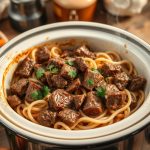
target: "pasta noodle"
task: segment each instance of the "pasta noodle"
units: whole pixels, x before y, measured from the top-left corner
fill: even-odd
[[[50,56],[54,58],[59,58],[62,52],[60,48],[56,47],[52,47],[50,52]]]

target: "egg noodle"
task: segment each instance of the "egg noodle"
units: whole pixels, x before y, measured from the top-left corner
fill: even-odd
[[[136,92],[132,92],[126,89],[125,88],[126,95],[127,93],[127,98],[126,102],[123,107],[117,110],[106,110],[101,114],[98,116],[94,118],[86,116],[82,111],[83,110],[79,110],[81,114],[82,117],[77,120],[74,125],[70,126],[69,126],[63,122],[58,121],[54,124],[54,128],[56,129],[71,130],[84,130],[91,129],[108,125],[112,124],[121,120],[127,117],[137,110],[142,104],[144,100],[144,91],[140,90]],[[89,58],[85,57],[83,57],[83,59],[90,69],[93,68],[97,69],[101,65],[106,62],[108,63],[121,65],[126,73],[130,75],[135,74],[136,76],[137,72],[132,64],[132,63],[127,60],[122,60],[120,56],[115,52],[111,52],[107,51],[109,52],[102,52],[96,53],[96,59]],[[27,119],[37,124],[39,124],[36,118],[39,113],[40,112],[47,109],[48,107],[48,97],[52,94],[48,94],[44,99],[39,100],[29,103],[26,101],[24,101],[24,104],[21,104],[17,106],[16,111],[18,114]],[[53,58],[61,58],[62,51],[60,48],[56,47],[52,47],[49,53],[50,57]],[[138,103],[136,107],[132,110],[130,110],[130,107],[131,103],[133,97]],[[42,85],[43,83],[36,79],[35,75],[33,74],[31,78],[28,79],[35,82],[37,82]],[[82,93],[86,95],[86,93],[85,89],[79,88],[75,93],[75,94]],[[35,61],[35,53],[37,49],[34,49],[29,56]],[[14,81],[18,80],[17,78],[13,78]]]

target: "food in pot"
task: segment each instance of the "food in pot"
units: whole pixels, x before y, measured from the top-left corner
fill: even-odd
[[[71,50],[67,49],[63,50],[58,47],[49,47],[45,45],[37,48],[31,51],[26,58],[21,61],[14,72],[7,98],[9,105],[21,116],[35,123],[52,128],[68,130],[82,130],[95,128],[109,125],[117,122],[127,117],[137,110],[142,104],[144,100],[144,88],[146,83],[146,79],[137,73],[136,69],[130,61],[122,59],[116,52],[93,52],[87,45],[82,45],[79,47]]]

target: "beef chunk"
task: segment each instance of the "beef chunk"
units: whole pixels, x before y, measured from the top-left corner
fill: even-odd
[[[71,109],[65,108],[64,110],[60,111],[58,115],[60,119],[61,120],[68,125],[71,126],[79,119],[80,115],[79,113]]]
[[[59,75],[54,75],[49,72],[46,72],[45,75],[47,82],[49,86],[50,87],[61,88],[65,88],[65,87],[68,83],[64,78]]]
[[[45,73],[44,73],[42,77],[39,79],[43,84],[47,84],[47,79]]]
[[[66,87],[67,83],[67,82],[64,78],[59,75],[54,75],[51,77],[52,85],[57,88],[62,88]]]
[[[61,59],[51,58],[48,63],[47,69],[48,67],[49,69],[50,64],[52,66],[53,65],[55,67],[60,69],[65,63],[63,59]]]
[[[28,57],[24,59],[18,66],[16,71],[16,75],[18,75],[22,77],[29,77],[31,75],[33,68],[34,63],[33,60]]]
[[[21,101],[19,97],[15,95],[11,95],[13,96],[8,96],[7,99],[8,102],[11,107],[14,108],[18,106],[20,103],[21,105]]]
[[[91,92],[87,93],[87,95],[85,103],[83,107],[83,111],[86,115],[91,116],[96,116],[100,115],[103,111],[103,106],[100,98],[98,97],[97,96],[95,92]]]
[[[56,112],[48,111],[50,110],[47,110],[40,112],[37,117],[37,121],[40,122],[38,123],[44,126],[50,127],[55,124],[56,120],[57,114]]]
[[[126,93],[123,91],[119,91],[119,89],[113,84],[108,84],[106,87],[106,93],[105,97],[106,101],[106,105],[108,109],[112,109],[115,110],[121,108],[124,104],[127,97]]]
[[[103,87],[101,88],[106,89],[107,84],[103,78],[102,80],[100,80],[96,86],[97,87]]]
[[[113,84],[107,84],[106,89],[106,95],[109,94],[114,93],[119,91],[119,89]]]
[[[50,56],[49,51],[47,47],[42,47],[38,49],[35,54],[37,64],[38,63],[43,63],[49,60]]]
[[[127,94],[123,91],[118,91],[120,92],[112,92],[106,95],[106,106],[108,109],[117,110],[115,109],[120,109],[124,105],[127,98]]]
[[[91,90],[95,87],[100,84],[100,83],[103,79],[103,76],[99,73],[89,70],[86,70],[85,75],[84,73],[84,78],[83,85],[86,89]]]
[[[119,91],[119,89],[113,84],[108,84],[106,87],[106,92],[105,96],[106,102],[106,106],[108,109],[112,109],[115,110],[121,108],[125,103],[127,96],[127,94],[123,91]]]
[[[121,73],[116,74],[114,78],[114,83],[120,90],[124,90],[128,84],[129,80],[129,78],[127,74],[125,72],[121,72]]]
[[[16,83],[12,84],[10,88],[12,93],[14,94],[18,94],[16,95],[20,96],[24,95],[27,89],[28,85],[28,80],[23,78],[23,79],[18,80]]]
[[[116,74],[121,72],[121,66],[120,65],[108,63],[106,63],[108,62],[104,63],[101,67],[102,74],[106,77],[113,76]]]
[[[75,62],[77,69],[78,69],[83,72],[85,72],[86,71],[88,67],[82,58],[78,57],[76,59],[75,57]]]
[[[80,47],[75,50],[75,55],[83,57],[86,57],[95,58],[95,54],[90,51],[89,50],[85,45],[84,45]]]
[[[57,110],[55,111],[61,110],[67,107],[70,107],[72,103],[73,97],[68,93],[64,90],[62,89],[58,89],[54,91],[54,93],[53,91],[49,100],[49,104],[52,109]]]
[[[79,79],[78,77],[77,79],[76,79],[73,81],[72,82],[70,85],[69,84],[66,90],[68,92],[73,92],[79,88],[81,84],[80,80]]]
[[[53,82],[51,78],[52,78],[53,75],[49,72],[45,72],[45,76],[48,84],[50,88],[51,87],[53,86]]]
[[[144,88],[144,87],[146,83],[146,79],[144,77],[140,76],[133,76],[131,79],[128,89],[132,91],[136,91]]]
[[[64,79],[73,80],[77,75],[77,69],[74,67],[70,66],[66,64],[64,64],[61,70],[61,73],[60,73],[62,77],[66,78]]]
[[[81,107],[84,101],[85,97],[85,95],[83,94],[81,95],[74,95],[73,98],[74,104],[76,109],[79,110]]]
[[[73,50],[63,50],[62,54],[61,55],[62,58],[73,56],[74,53]]]
[[[34,82],[31,81],[30,80],[29,85],[26,92],[25,100],[30,103],[30,102],[34,102],[32,101],[36,100],[38,99],[34,99],[32,95],[33,93],[38,91],[41,90],[41,86],[38,84]]]
[[[36,72],[39,68],[43,68],[42,64],[36,64],[38,63],[34,64],[34,69]]]

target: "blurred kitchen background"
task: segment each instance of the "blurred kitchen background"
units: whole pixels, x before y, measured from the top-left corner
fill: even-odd
[[[90,0],[0,0],[0,29],[6,36],[9,40],[18,35],[26,30],[28,30],[37,26],[40,26],[44,24],[49,24],[62,21],[71,21],[75,20],[86,21],[90,21],[107,24],[121,28],[130,32],[136,35],[144,40],[150,44],[150,1],[148,0]]]
[[[84,21],[89,21],[107,24],[123,29],[132,33],[136,35],[150,44],[150,0],[0,0],[0,47],[6,43],[9,40],[13,38],[23,32],[32,28],[46,24],[51,24],[56,22],[67,21],[77,21],[75,20]],[[0,128],[0,150],[5,150],[1,148],[2,147],[10,148],[9,146],[6,135],[4,130],[1,126]],[[140,134],[143,136],[143,133]]]

